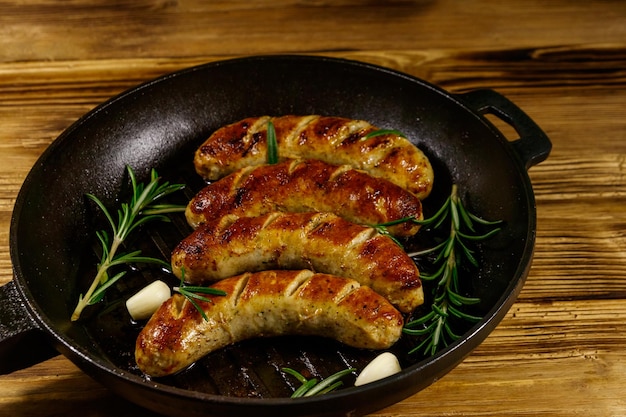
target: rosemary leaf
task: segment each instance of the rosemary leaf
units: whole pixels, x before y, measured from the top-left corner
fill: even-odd
[[[86,196],[96,203],[105,215],[109,222],[111,227],[114,232],[116,231],[116,224],[113,220],[113,219],[108,210],[104,205],[97,197],[93,195],[88,193]],[[106,236],[108,236],[105,231],[100,232],[102,233]]]
[[[413,354],[422,351],[429,351],[432,340],[433,333],[434,332],[430,331],[427,337],[419,344],[408,352],[409,354]]]
[[[335,390],[340,387],[344,385],[342,381],[338,381],[328,386],[327,386],[320,390],[315,393],[315,395],[322,395],[330,392]],[[312,388],[309,392],[309,393],[314,390]],[[308,394],[304,396],[310,396]]]
[[[470,212],[467,212],[468,216],[474,221],[483,225],[488,226],[492,226],[497,225],[502,223],[502,220],[490,221],[481,218],[475,215]]]
[[[468,314],[459,310],[455,308],[451,305],[449,305],[448,308],[449,312],[456,317],[471,321],[477,322],[481,320],[481,317]]]
[[[179,292],[182,295],[186,297],[189,301],[192,301],[192,299],[202,301],[208,303],[212,302],[212,300],[206,297],[187,290],[183,287],[175,287],[174,286],[173,291]]]
[[[408,222],[409,221],[413,221],[421,224],[419,220],[416,220],[414,216],[410,216],[402,218],[383,223],[378,224],[374,227],[385,227],[392,226]]]
[[[140,256],[141,251],[136,251],[128,254],[124,254],[114,257],[109,263],[109,267],[126,264],[135,263],[154,264],[158,265],[167,270],[171,269],[170,264],[160,259],[155,258],[151,257]]]
[[[269,165],[278,163],[278,148],[277,139],[274,126],[270,119],[267,124],[267,162]]]
[[[436,319],[436,325],[432,334],[430,346],[430,354],[433,355],[436,351],[439,346],[440,341],[444,341],[442,334],[442,329],[445,322],[445,318],[448,316],[440,316]]]
[[[498,233],[502,229],[500,228],[496,228],[482,235],[470,235],[459,231],[458,233],[460,237],[470,240],[479,241],[485,240],[493,236]]]
[[[406,138],[405,134],[398,130],[392,129],[380,129],[370,132],[363,137],[363,139],[367,139],[379,136],[386,135],[394,135]]]
[[[439,317],[448,317],[448,314],[446,310],[444,308],[446,307],[441,307],[433,303],[432,308]]]
[[[189,292],[206,294],[222,296],[228,295],[225,291],[209,287],[194,286],[190,286],[186,285],[182,288]]]
[[[356,370],[353,368],[349,368],[338,372],[321,381],[306,392],[305,396],[311,396],[319,394],[326,392],[330,392],[327,390],[332,387],[340,387],[343,383],[338,380]]]
[[[205,294],[223,296],[227,295],[226,292],[209,288],[205,288],[204,291],[193,290],[188,287],[185,286],[181,287],[174,287],[173,290],[182,294],[187,298],[192,298],[209,303],[213,301],[209,298],[198,294],[198,292]]]
[[[472,218],[468,212],[465,208],[463,204],[459,201],[458,204],[458,208],[457,206],[460,215],[463,220],[464,223],[471,232],[475,232],[475,231],[473,223]]]
[[[194,299],[194,297],[190,296],[187,294],[182,293],[186,298],[196,309],[205,321],[209,321],[208,317],[204,311],[200,306]]]
[[[107,279],[93,294],[87,301],[87,305],[93,305],[102,300],[104,296],[105,291],[116,282],[125,275],[126,275],[127,271],[122,271],[117,274],[111,278]]]
[[[455,340],[459,339],[460,337],[460,335],[455,334],[452,330],[448,322],[447,321],[444,325],[444,330],[445,328],[446,333],[450,339]]]
[[[473,251],[468,248],[464,242],[459,238],[463,237],[459,234],[457,234],[457,243],[466,259],[473,265],[478,268],[478,262],[474,256],[473,255]]]
[[[302,385],[296,389],[291,396],[291,398],[307,397],[311,396],[324,394],[332,391],[343,385],[343,383],[340,379],[357,370],[354,368],[348,368],[338,372],[320,381],[316,378],[308,379],[297,371],[291,368],[282,368],[282,371],[295,377]]]
[[[430,312],[423,316],[417,319],[415,319],[406,324],[404,330],[409,330],[413,327],[416,326],[421,325],[427,322],[434,316],[435,313],[432,309]]]
[[[443,276],[447,266],[444,262],[440,267],[435,273],[431,274],[422,273],[420,276],[421,279],[425,281],[432,281]]]
[[[302,374],[295,370],[291,368],[282,368],[282,371],[289,374],[293,376],[302,384],[306,383],[307,381],[306,376],[305,378]]]
[[[305,396],[306,393],[318,383],[318,379],[312,378],[314,379],[309,380],[303,384],[292,394],[291,398],[299,398]]]
[[[442,258],[450,258],[453,250],[454,248],[455,241],[453,237],[451,237],[447,242],[447,244],[444,248],[441,259]]]
[[[411,335],[421,336],[422,335],[432,335],[433,329],[436,325],[436,321],[432,321],[432,318],[436,316],[434,311],[428,315],[428,320],[418,322],[417,320],[412,322],[411,326],[415,326],[417,324],[424,324],[429,321],[431,321],[429,325],[420,329],[409,328],[408,325],[403,328],[403,333]]]
[[[447,214],[447,210],[449,206],[451,201],[449,196],[444,202],[438,211],[432,216],[428,218],[421,220],[415,220],[415,222],[423,226],[427,227],[436,222],[441,222],[445,220]],[[438,228],[439,226],[435,224],[434,228]]]
[[[466,297],[459,294],[455,292],[450,288],[446,288],[447,293],[449,298],[454,304],[459,306],[476,304],[480,302],[480,298],[474,297]]]
[[[389,238],[400,247],[403,247],[403,244],[394,236],[389,232],[386,226],[386,224],[380,224],[376,225],[372,225],[371,227],[376,230],[379,234],[385,236]]]
[[[449,282],[450,278],[452,274],[451,268],[448,266],[446,266],[443,271],[443,273],[440,278],[437,285],[438,288],[445,287],[447,282]]]
[[[428,334],[433,330],[429,327],[427,327],[420,329],[414,329],[406,328],[406,327],[403,329],[403,333],[413,336],[420,336]]]
[[[436,246],[431,248],[419,251],[412,252],[408,254],[411,257],[417,257],[426,255],[437,252],[442,248],[447,245],[447,239]]]
[[[458,209],[458,205],[456,200],[454,197],[452,200],[451,198],[450,211],[452,224],[454,228],[458,231],[459,230],[460,220]]]
[[[181,276],[180,285],[173,288],[173,291],[178,292],[186,298],[197,310],[205,321],[209,320],[204,310],[195,300],[199,300],[205,302],[210,303],[213,301],[209,298],[197,293],[208,295],[224,296],[228,295],[225,291],[209,287],[197,286],[188,286],[184,281],[185,271],[183,267]]]

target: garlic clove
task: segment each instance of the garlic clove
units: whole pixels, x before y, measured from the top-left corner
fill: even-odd
[[[159,307],[163,302],[170,298],[171,294],[171,291],[168,285],[162,281],[158,280],[146,286],[126,301],[126,307],[133,320],[141,320],[149,318]]]
[[[397,373],[401,371],[401,367],[397,358],[392,352],[384,352],[372,360],[362,371],[357,377],[354,385],[359,386],[370,383]]]

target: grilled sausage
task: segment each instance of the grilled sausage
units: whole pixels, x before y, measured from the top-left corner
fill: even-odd
[[[302,116],[289,115],[280,117],[251,117],[223,127],[214,132],[196,151],[194,161],[196,171],[207,180],[215,180],[246,166],[265,164],[267,160],[267,126],[270,119],[275,128],[279,157],[289,159],[319,159],[335,165],[347,164],[366,171],[374,176],[384,178],[406,189],[422,200],[431,192],[433,181],[433,172],[431,164],[423,152],[404,137],[391,133],[373,136],[367,136],[379,129],[365,121],[336,117],[326,117],[314,115]]]
[[[208,185],[198,193],[189,203],[186,210],[187,221],[194,228],[211,218],[219,218],[229,213],[241,216],[256,216],[273,211],[308,212],[314,211],[332,212],[355,223],[371,225],[380,224],[411,216],[417,219],[422,219],[422,205],[419,199],[404,189],[386,180],[373,177],[362,171],[354,169],[347,165],[339,166],[331,165],[319,160],[288,160],[274,165],[263,165],[244,168]],[[409,221],[387,228],[390,233],[397,236],[413,236],[419,229],[419,225]]]
[[[262,216],[246,217],[227,216],[221,219],[205,223],[180,242],[172,252],[171,263],[174,274],[192,284],[204,284],[246,272],[274,269],[307,269],[354,279],[382,295],[403,312],[410,312],[423,302],[424,296],[418,269],[412,259],[390,237],[379,234],[374,229],[349,222],[331,213],[284,213],[274,212]]]
[[[367,287],[361,286],[354,280],[303,270],[299,271],[267,271],[256,273],[247,273],[220,281],[212,287],[226,291],[226,296],[207,296],[212,302],[197,301],[209,320],[204,320],[194,306],[180,294],[176,294],[163,304],[153,315],[137,337],[135,353],[136,361],[140,369],[147,374],[156,377],[170,375],[185,368],[209,353],[233,343],[252,338],[294,334],[330,337],[353,347],[372,349],[385,349],[394,344],[401,335],[403,319],[400,313],[382,297]]]

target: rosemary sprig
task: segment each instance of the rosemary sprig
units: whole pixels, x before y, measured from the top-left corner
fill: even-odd
[[[275,129],[272,121],[270,119],[267,124],[267,163],[271,165],[278,163],[279,158],[278,155],[278,150],[277,139]]]
[[[437,281],[431,311],[421,317],[406,324],[403,330],[405,334],[424,337],[422,341],[408,353],[414,353],[420,351],[427,355],[433,355],[440,349],[460,337],[452,329],[450,322],[451,317],[477,323],[482,318],[463,312],[464,307],[479,303],[481,299],[473,297],[467,297],[460,294],[459,271],[462,263],[465,259],[477,268],[478,262],[466,241],[481,241],[489,238],[502,229],[497,226],[501,221],[488,221],[471,214],[464,206],[457,194],[457,186],[453,184],[451,194],[436,214],[430,218],[418,222],[424,226],[431,226],[436,229],[445,224],[448,219],[450,226],[449,237],[439,244],[432,248],[408,254],[413,257],[436,254],[433,264],[435,272],[431,274],[422,274],[422,279],[426,281]],[[476,235],[475,223],[494,228],[485,234]]]
[[[396,135],[401,137],[406,138],[405,134],[398,130],[392,129],[379,129],[370,132],[363,137],[363,139],[367,139],[379,136],[390,134]]]
[[[402,242],[389,232],[388,227],[396,225],[407,222],[415,222],[419,223],[421,221],[416,220],[414,216],[409,216],[411,217],[406,217],[384,223],[369,225],[368,226],[374,229],[381,235],[387,236],[399,246],[403,247]]]
[[[184,269],[183,269],[179,287],[173,287],[173,291],[179,292],[182,295],[192,304],[201,315],[205,321],[208,321],[208,317],[204,311],[196,301],[197,300],[210,303],[212,300],[199,294],[224,296],[228,294],[225,291],[209,287],[199,286],[190,286],[185,284],[184,279]]]
[[[282,371],[295,377],[302,385],[292,393],[291,398],[295,398],[326,394],[342,386],[343,382],[339,379],[357,370],[354,368],[348,368],[338,372],[320,381],[316,378],[308,379],[297,371],[291,368],[282,368]]]
[[[121,208],[117,210],[117,223],[109,211],[97,197],[91,194],[85,195],[90,199],[102,210],[111,227],[112,238],[106,230],[97,231],[96,235],[102,247],[102,253],[95,278],[85,295],[80,295],[79,300],[71,317],[72,322],[78,320],[85,307],[99,302],[107,289],[125,275],[127,271],[122,271],[110,278],[109,273],[110,268],[117,265],[133,263],[156,263],[169,269],[169,264],[155,258],[140,256],[140,250],[124,254],[116,254],[119,248],[132,232],[142,225],[156,220],[169,221],[165,213],[184,212],[185,206],[169,204],[154,204],[160,199],[183,188],[183,184],[170,184],[166,182],[160,184],[160,178],[155,170],[151,170],[151,181],[146,185],[138,183],[133,171],[129,165],[127,169],[132,187],[132,195],[129,203],[121,203]]]

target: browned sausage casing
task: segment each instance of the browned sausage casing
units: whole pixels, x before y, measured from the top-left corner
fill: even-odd
[[[223,127],[214,132],[196,151],[194,162],[197,173],[209,180],[215,180],[246,166],[266,164],[267,160],[267,124],[271,120],[275,128],[279,157],[289,159],[319,159],[335,165],[351,165],[356,168],[364,170],[374,176],[384,178],[406,189],[422,200],[431,192],[434,176],[431,164],[422,151],[405,138],[393,133],[367,137],[367,135],[380,129],[365,121],[336,117],[328,117],[315,115],[299,116],[289,115],[280,117],[251,117]]]
[[[171,262],[173,271],[179,278],[183,276],[186,281],[195,284],[208,283],[246,272],[274,269],[307,269],[354,279],[378,292],[403,312],[409,312],[423,303],[424,296],[418,269],[412,259],[388,236],[380,235],[374,229],[349,222],[331,213],[279,213],[275,212],[256,217],[245,217],[227,216],[221,219],[205,223],[180,242],[172,253]]]
[[[408,217],[423,219],[421,201],[412,194],[400,187],[386,180],[374,177],[362,171],[354,169],[349,165],[337,166],[331,165],[319,160],[288,160],[277,164],[248,167],[237,171],[205,187],[189,202],[186,211],[187,222],[194,228],[208,219],[222,217],[229,213],[241,216],[256,216],[273,211],[306,212],[331,212],[358,224],[373,225],[387,223],[391,221]],[[419,225],[413,222],[405,222],[388,228],[389,232],[397,236],[413,236],[419,229]]]
[[[360,286],[356,281],[324,274],[316,274],[306,271],[267,271],[256,273],[248,273],[217,282],[211,287],[226,291],[226,296],[207,296],[212,302],[197,301],[209,320],[204,320],[194,306],[180,294],[175,294],[157,310],[137,337],[135,353],[136,361],[140,369],[147,374],[156,377],[169,375],[184,369],[207,354],[230,344],[254,337],[274,336],[292,334],[315,335],[333,338],[353,347],[372,349],[385,349],[394,344],[401,335],[403,319],[400,313],[382,297],[367,287]]]

